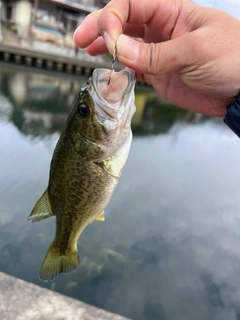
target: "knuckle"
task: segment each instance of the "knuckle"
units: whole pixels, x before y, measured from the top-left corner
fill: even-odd
[[[159,72],[160,66],[160,58],[159,60],[160,54],[160,49],[158,45],[153,43],[150,43],[149,45],[148,43],[145,51],[144,60],[147,74],[148,73],[153,73],[155,74]]]

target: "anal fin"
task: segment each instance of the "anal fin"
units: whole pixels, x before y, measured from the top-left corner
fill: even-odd
[[[45,219],[54,215],[53,211],[52,210],[51,205],[49,200],[48,189],[46,189],[42,196],[40,198],[35,205],[28,219],[28,222],[36,222]]]

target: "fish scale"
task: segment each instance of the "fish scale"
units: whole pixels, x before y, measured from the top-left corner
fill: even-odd
[[[96,220],[104,221],[104,210],[107,205],[118,182],[129,153],[132,137],[130,125],[132,117],[135,111],[134,98],[134,89],[135,79],[133,73],[128,68],[118,72],[105,69],[96,69],[92,76],[82,88],[75,104],[65,124],[57,144],[51,161],[48,187],[36,204],[29,217],[30,222],[38,221],[52,216],[56,217],[56,230],[54,239],[47,252],[39,273],[39,278],[44,281],[51,281],[61,273],[69,272],[77,268],[80,262],[77,251],[77,242],[80,235],[87,225]],[[110,74],[111,78],[110,84],[108,81]]]

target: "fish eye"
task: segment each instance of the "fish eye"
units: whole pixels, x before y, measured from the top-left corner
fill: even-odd
[[[90,114],[90,110],[88,106],[86,104],[82,103],[77,106],[77,111],[80,116],[85,118],[89,116]]]

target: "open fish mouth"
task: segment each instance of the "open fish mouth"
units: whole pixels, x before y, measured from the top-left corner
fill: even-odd
[[[134,95],[134,90],[135,78],[133,73],[130,69],[126,68],[118,72],[113,71],[115,70],[101,69],[95,69],[91,77],[94,100],[96,104],[96,111],[98,115],[99,120],[107,119],[111,118],[117,120],[121,118],[125,112],[128,105],[128,101],[132,100],[132,95]]]

